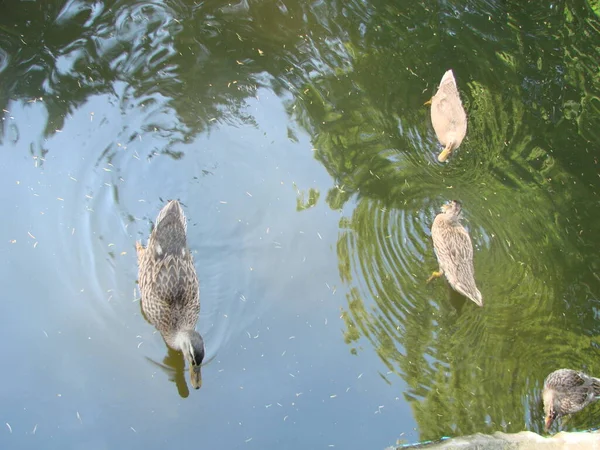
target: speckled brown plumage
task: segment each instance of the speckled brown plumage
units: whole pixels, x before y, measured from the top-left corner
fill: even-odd
[[[452,288],[480,306],[483,305],[482,295],[476,286],[474,277],[473,254],[473,247],[469,234],[460,222],[461,204],[455,200],[442,207],[442,212],[435,217],[431,230],[434,247],[440,270],[439,275],[444,274]]]
[[[160,211],[146,248],[136,242],[139,271],[139,286],[141,293],[142,310],[147,319],[159,330],[168,346],[176,350],[182,351],[184,356],[190,363],[190,367],[195,365],[197,374],[192,371],[192,383],[195,375],[199,379],[199,368],[204,356],[204,345],[200,336],[195,330],[200,311],[199,294],[199,285],[192,256],[187,246],[186,237],[186,218],[178,201],[171,201]]]
[[[559,369],[549,374],[545,379],[543,391],[543,397],[545,416],[545,427],[547,432],[556,418],[569,414],[576,413],[600,397],[600,379],[588,375],[584,373],[570,369]]]
[[[431,118],[433,126],[439,141],[445,148],[443,152],[438,156],[438,161],[443,162],[446,160],[453,150],[459,147],[466,134],[467,128],[467,117],[463,107],[452,70],[448,70],[444,75],[440,83],[438,90],[431,100]]]

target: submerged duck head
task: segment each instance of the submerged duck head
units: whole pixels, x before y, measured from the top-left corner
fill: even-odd
[[[543,399],[545,418],[545,431],[548,432],[555,420],[559,418],[562,414],[560,412],[560,402],[558,402],[554,390],[550,389],[544,389],[543,394]]]
[[[205,356],[205,351],[204,342],[200,334],[196,330],[180,331],[176,337],[176,346],[182,351],[183,355],[189,366],[190,376],[192,386],[196,389],[200,388],[202,383],[201,370],[201,365]]]

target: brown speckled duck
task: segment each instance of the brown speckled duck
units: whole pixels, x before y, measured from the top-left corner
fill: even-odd
[[[442,212],[435,217],[431,230],[434,247],[439,266],[439,271],[433,273],[427,282],[437,277],[445,275],[451,287],[456,291],[470,299],[478,305],[483,306],[482,296],[476,285],[474,277],[473,254],[473,247],[469,234],[460,222],[462,206],[458,201],[454,200],[442,206]]]
[[[600,379],[588,375],[584,373],[570,369],[559,369],[549,374],[545,380],[543,390],[543,400],[545,416],[545,430],[548,431],[555,420],[562,416],[575,413],[581,410],[600,397]]]
[[[186,218],[178,201],[172,199],[160,212],[145,249],[140,242],[136,242],[139,271],[139,286],[141,293],[141,302],[143,313],[150,322],[161,334],[169,347],[182,352],[189,365],[192,386],[197,389],[201,387],[201,364],[204,358],[205,352],[203,339],[195,329],[198,320],[200,307],[199,298],[199,285],[192,256],[186,244]]]

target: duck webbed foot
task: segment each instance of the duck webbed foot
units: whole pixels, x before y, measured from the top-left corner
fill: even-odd
[[[427,279],[426,283],[430,283],[433,280],[442,276],[443,275],[443,271],[441,269],[438,271],[434,271],[431,276]]]

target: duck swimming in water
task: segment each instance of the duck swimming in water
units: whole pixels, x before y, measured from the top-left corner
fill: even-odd
[[[452,152],[459,147],[466,134],[467,128],[467,117],[461,101],[457,86],[452,70],[448,70],[443,77],[436,93],[428,103],[431,103],[431,118],[433,127],[440,142],[444,146],[444,150],[438,155],[438,160],[442,162],[446,161]]]
[[[205,350],[203,339],[195,329],[198,320],[200,308],[199,295],[199,284],[192,256],[187,246],[186,238],[187,222],[179,201],[171,200],[159,213],[146,248],[140,242],[136,242],[139,271],[138,275],[142,310],[147,319],[160,333],[169,347],[182,352],[189,366],[192,387],[198,389],[201,385],[201,364],[204,358]]]
[[[483,306],[482,296],[476,285],[474,277],[473,254],[473,247],[469,234],[460,222],[462,207],[458,201],[454,200],[442,206],[442,212],[435,217],[431,230],[434,247],[439,266],[439,271],[433,273],[428,282],[437,277],[445,275],[451,287],[456,291],[470,299],[478,305]]]
[[[545,430],[548,431],[555,420],[565,415],[576,413],[596,400],[600,397],[600,379],[588,375],[584,373],[570,369],[559,369],[549,374],[545,380],[542,394],[545,414]]]

